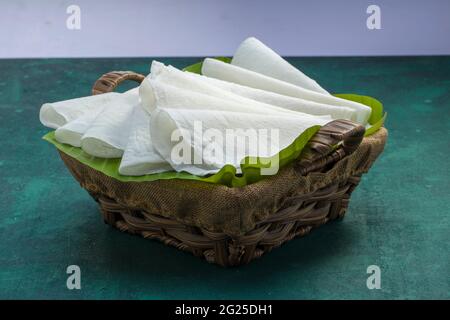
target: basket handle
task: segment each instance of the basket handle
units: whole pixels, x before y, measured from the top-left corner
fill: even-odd
[[[353,153],[359,146],[364,136],[365,129],[362,125],[346,120],[341,119],[332,121],[323,126],[309,141],[302,153],[299,160],[296,165],[296,169],[303,175],[313,171],[316,171],[331,163],[336,162]]]
[[[92,95],[100,94],[114,91],[117,86],[124,81],[129,80],[135,81],[140,83],[144,80],[145,76],[131,71],[113,71],[107,73],[103,75],[97,80],[93,86],[92,91]]]

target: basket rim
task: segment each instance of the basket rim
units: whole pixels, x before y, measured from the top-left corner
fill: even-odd
[[[157,183],[160,181],[182,181],[188,184],[197,185],[205,185],[213,187],[224,188],[227,190],[242,189],[250,186],[254,186],[263,182],[263,181],[272,177],[277,177],[282,170],[286,170],[290,167],[295,166],[295,162],[288,165],[280,169],[278,173],[272,176],[269,176],[265,179],[237,188],[232,188],[222,184],[216,184],[205,181],[197,180],[175,178],[163,179],[159,179],[143,181],[123,181],[116,178],[108,175],[103,172],[92,167],[80,161],[76,158],[65,152],[61,150],[56,146],[57,151],[62,154],[68,157],[82,165],[102,175],[106,178],[125,184],[148,184]],[[388,131],[383,125],[378,131],[371,135],[363,138],[363,143],[375,144],[380,142],[385,146]],[[334,164],[338,162],[343,160],[350,155],[349,155],[339,160]],[[312,174],[316,174],[315,172],[311,172]],[[326,173],[327,171],[323,172]]]

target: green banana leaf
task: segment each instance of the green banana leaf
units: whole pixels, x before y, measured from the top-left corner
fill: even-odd
[[[261,168],[269,168],[271,163],[278,164],[280,168],[297,158],[306,144],[310,139],[320,128],[320,126],[313,126],[302,133],[293,143],[283,150],[277,155],[271,158],[256,158],[247,157],[243,159],[241,167],[242,171],[241,175],[236,175],[236,168],[231,165],[225,165],[218,173],[205,177],[196,176],[185,172],[177,172],[173,171],[140,176],[125,176],[118,173],[121,158],[111,159],[100,158],[89,155],[80,148],[60,143],[55,138],[55,131],[50,132],[42,138],[54,145],[57,149],[74,158],[80,162],[111,177],[123,182],[136,181],[134,182],[153,181],[163,179],[184,179],[195,180],[224,185],[231,187],[238,187],[259,181],[264,177],[261,173]]]
[[[368,106],[372,109],[371,115],[368,121],[369,125],[365,132],[365,136],[368,136],[376,132],[383,125],[388,113],[383,113],[383,107],[382,103],[373,97],[354,94],[334,94],[334,96],[345,99],[361,103]]]
[[[313,126],[305,131],[290,145],[271,158],[261,158],[247,157],[241,161],[241,166],[242,174],[237,175],[235,166],[229,165],[225,165],[218,173],[205,177],[197,176],[184,172],[177,172],[173,171],[140,176],[128,176],[120,175],[118,171],[121,159],[106,159],[91,156],[79,148],[60,143],[55,138],[55,132],[53,131],[46,134],[43,139],[54,145],[60,151],[76,159],[82,163],[111,177],[124,182],[136,182],[151,181],[169,179],[181,179],[201,181],[216,184],[225,185],[229,187],[241,187],[259,181],[265,177],[261,170],[270,169],[273,164],[280,168],[290,163],[298,157],[306,144],[310,139],[320,128],[320,126]],[[383,116],[383,106],[379,101],[371,97],[352,94],[337,94],[334,96],[362,103],[372,108],[372,112],[369,122],[370,126],[366,131],[366,136],[374,133],[382,126],[386,117],[386,112]],[[201,70],[202,62],[198,62],[182,70],[200,74]],[[229,63],[232,59],[219,56],[219,60]]]
[[[201,74],[202,65],[203,61],[200,61],[200,62],[193,64],[184,68],[183,71],[186,71],[198,74]],[[217,57],[213,58],[227,63],[231,63],[231,58],[227,57]]]

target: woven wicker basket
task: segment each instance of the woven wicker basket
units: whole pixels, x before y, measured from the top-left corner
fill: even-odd
[[[347,120],[336,120],[322,127],[310,141],[297,162],[281,169],[278,174],[241,188],[234,188],[197,181],[172,179],[143,182],[121,182],[91,168],[60,151],[60,156],[72,174],[99,204],[101,213],[106,223],[122,231],[158,240],[222,266],[235,266],[245,264],[289,240],[307,234],[313,228],[344,215],[352,192],[359,182],[362,174],[367,172],[384,147],[387,136],[386,128],[382,128],[369,137],[364,137],[365,128]],[[109,72],[98,79],[93,88],[93,94],[111,92],[124,80],[142,81],[144,76],[130,71]]]

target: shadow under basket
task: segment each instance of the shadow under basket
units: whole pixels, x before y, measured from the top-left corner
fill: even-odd
[[[222,266],[236,266],[245,264],[269,251],[294,238],[306,235],[314,228],[324,224],[331,220],[344,217],[351,194],[360,181],[362,174],[367,172],[383,150],[387,137],[387,130],[382,127],[372,135],[364,138],[365,128],[348,120],[335,120],[322,127],[308,143],[297,161],[283,168],[275,175],[244,187],[234,188],[199,181],[174,179],[143,182],[123,182],[107,176],[60,151],[60,156],[72,174],[99,204],[101,213],[105,222],[121,231],[160,241]],[[144,76],[129,71],[104,74],[94,85],[93,95],[112,91],[124,80],[142,81]]]

